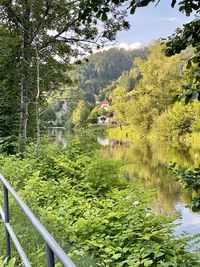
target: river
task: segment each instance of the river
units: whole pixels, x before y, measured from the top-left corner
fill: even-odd
[[[156,191],[154,202],[152,208],[156,213],[171,215],[177,219],[173,222],[180,225],[175,227],[175,231],[179,234],[183,231],[193,234],[200,233],[200,212],[192,212],[189,207],[192,197],[192,192],[184,188],[176,179],[172,174],[168,167],[169,163],[175,162],[180,166],[189,168],[193,168],[200,165],[200,147],[186,146],[182,144],[173,144],[169,142],[158,143],[158,142],[151,143],[147,142],[142,142],[130,143],[102,137],[98,137],[96,141],[102,145],[101,152],[102,156],[119,160],[124,162],[123,173],[125,178],[131,182],[142,185],[146,189],[152,189]],[[65,146],[67,138],[65,136],[63,129],[54,129],[53,135],[56,137],[57,142]]]

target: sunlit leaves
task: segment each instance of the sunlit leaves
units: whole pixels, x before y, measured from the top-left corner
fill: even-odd
[[[59,243],[68,249],[68,254],[76,261],[78,266],[91,266],[91,261],[86,262],[89,256],[95,260],[95,266],[135,266],[139,267],[152,266],[185,266],[189,267],[196,266],[197,254],[186,251],[191,246],[186,244],[186,238],[178,238],[173,233],[171,219],[156,215],[147,207],[153,194],[135,185],[129,185],[124,182],[118,183],[119,176],[117,162],[101,158],[92,144],[76,141],[66,149],[61,149],[53,145],[44,146],[38,163],[30,159],[34,157],[30,152],[29,166],[27,166],[27,158],[24,162],[16,158],[15,169],[10,168],[11,163],[8,157],[0,159],[4,169],[10,174],[11,182],[15,182],[11,177],[15,177],[12,172],[20,174],[19,180],[20,194],[28,205],[36,212],[45,225],[54,235]],[[20,171],[22,166],[29,174],[24,181],[24,173],[17,172],[17,167]],[[19,230],[23,229],[24,221],[17,225]],[[22,231],[23,242],[27,240],[27,235]],[[36,258],[34,253],[33,262],[34,266]]]
[[[195,191],[195,195],[194,195],[190,204],[191,207],[193,212],[199,212],[200,210],[200,169],[199,167],[194,169],[188,169],[179,167],[174,164],[175,165],[170,165],[171,170],[172,168],[173,173],[178,179],[179,181],[183,183],[186,188],[191,189]]]

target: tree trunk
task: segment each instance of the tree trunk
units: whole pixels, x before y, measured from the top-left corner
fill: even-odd
[[[19,140],[19,150],[20,154],[24,154],[22,153],[24,152],[27,140],[27,132],[28,114],[28,107],[29,103],[28,90],[28,79],[29,74],[27,72],[23,74],[21,88],[21,104],[20,121]]]
[[[20,119],[19,140],[19,151],[22,155],[25,150],[27,139],[27,132],[28,116],[29,110],[28,112],[29,100],[29,90],[30,76],[31,54],[31,38],[32,32],[30,22],[30,16],[31,10],[29,1],[27,1],[24,7],[24,27],[23,32],[24,30],[23,39],[23,52],[22,67],[21,88],[21,106]]]
[[[36,72],[37,78],[36,76],[37,82],[37,90],[35,103],[36,111],[36,139],[35,152],[35,156],[37,160],[39,155],[40,137],[40,109],[39,105],[40,93],[40,68],[39,63],[40,65],[39,58],[37,48],[37,47],[35,48],[36,52]]]

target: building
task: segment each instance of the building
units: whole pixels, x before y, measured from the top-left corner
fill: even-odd
[[[103,108],[107,111],[108,111],[110,103],[108,99],[106,97],[104,100],[100,102],[99,107],[102,108]]]

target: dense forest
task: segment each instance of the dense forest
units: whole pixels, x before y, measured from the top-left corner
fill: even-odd
[[[85,92],[85,96],[86,100],[91,101],[89,102],[95,103],[94,99],[94,95],[100,96],[100,100],[101,99],[106,96],[99,93],[103,93],[101,88],[105,88],[108,85],[113,81],[120,77],[124,71],[129,71],[134,65],[134,59],[138,57],[145,58],[147,57],[147,48],[140,49],[128,50],[116,48],[111,48],[111,49],[99,52],[92,55],[87,58],[88,62],[81,64],[77,67],[75,71],[75,75],[77,75],[78,86]]]

